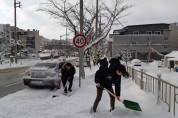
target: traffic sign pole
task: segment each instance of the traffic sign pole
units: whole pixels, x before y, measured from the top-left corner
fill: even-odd
[[[83,60],[84,54],[83,56],[84,49],[83,48],[86,44],[86,37],[82,34],[77,34],[73,39],[73,43],[75,47],[79,48],[79,87],[81,87],[81,78],[82,76],[84,80],[85,77],[84,68],[84,58]]]

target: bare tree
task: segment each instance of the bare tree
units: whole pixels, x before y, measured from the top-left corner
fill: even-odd
[[[116,55],[120,56],[123,61],[125,61],[126,65],[128,64],[128,61],[130,61],[132,57],[132,54],[130,50],[126,48],[127,49],[118,49],[118,53],[117,51],[118,54]]]
[[[96,39],[94,34],[95,34],[94,28],[95,24],[96,16],[96,11],[94,6],[95,2],[85,0],[84,5],[84,34],[87,38],[87,45],[84,50],[84,52],[89,49],[93,46],[97,44],[102,40],[106,38],[112,27],[114,22],[123,17],[128,15],[127,10],[133,7],[133,5],[129,5],[126,1],[127,0],[111,0],[109,6],[108,4],[106,5],[104,1],[101,0],[100,6],[98,12],[102,18],[100,28],[100,30],[98,36],[100,36]],[[58,23],[62,26],[66,26],[67,24],[68,29],[76,35],[80,30],[80,16],[79,5],[79,1],[73,4],[70,2],[74,0],[46,0],[40,4],[40,8],[36,10],[39,11],[45,12],[51,16],[52,16],[52,18],[56,19]]]

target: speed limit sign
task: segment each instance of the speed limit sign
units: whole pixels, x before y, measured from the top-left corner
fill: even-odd
[[[85,36],[81,34],[79,34],[75,35],[75,37],[73,39],[73,43],[75,46],[75,47],[79,48],[83,48],[86,44],[86,37]]]

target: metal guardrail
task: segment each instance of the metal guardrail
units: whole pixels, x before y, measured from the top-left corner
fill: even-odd
[[[177,86],[162,79],[161,80],[161,75],[154,76],[150,75],[149,74],[144,72],[142,68],[142,70],[137,70],[132,67],[127,67],[128,71],[131,76],[134,81],[135,79],[135,83],[141,87],[139,88],[145,91],[150,92],[151,92],[156,95],[157,95],[157,104],[161,100],[167,104],[168,106],[168,111],[173,113],[175,117],[176,106],[176,102],[178,105],[178,100],[177,102],[176,97],[178,94],[178,86]]]
[[[178,94],[175,94],[175,100],[178,105],[178,102],[176,98],[177,95],[178,97]]]

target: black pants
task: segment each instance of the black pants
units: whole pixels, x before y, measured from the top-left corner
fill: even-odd
[[[102,97],[103,89],[98,87],[96,87],[97,89],[97,95],[93,105],[93,110],[97,111],[96,110],[98,105]],[[108,93],[110,97],[110,101],[111,109],[114,109],[115,103],[115,97]],[[113,88],[109,88],[111,89],[107,89],[114,94],[114,92]]]
[[[62,78],[63,87],[65,92],[67,92],[67,85],[66,85],[68,80],[69,84],[68,89],[69,90],[72,88],[74,76],[72,76],[68,78]]]

